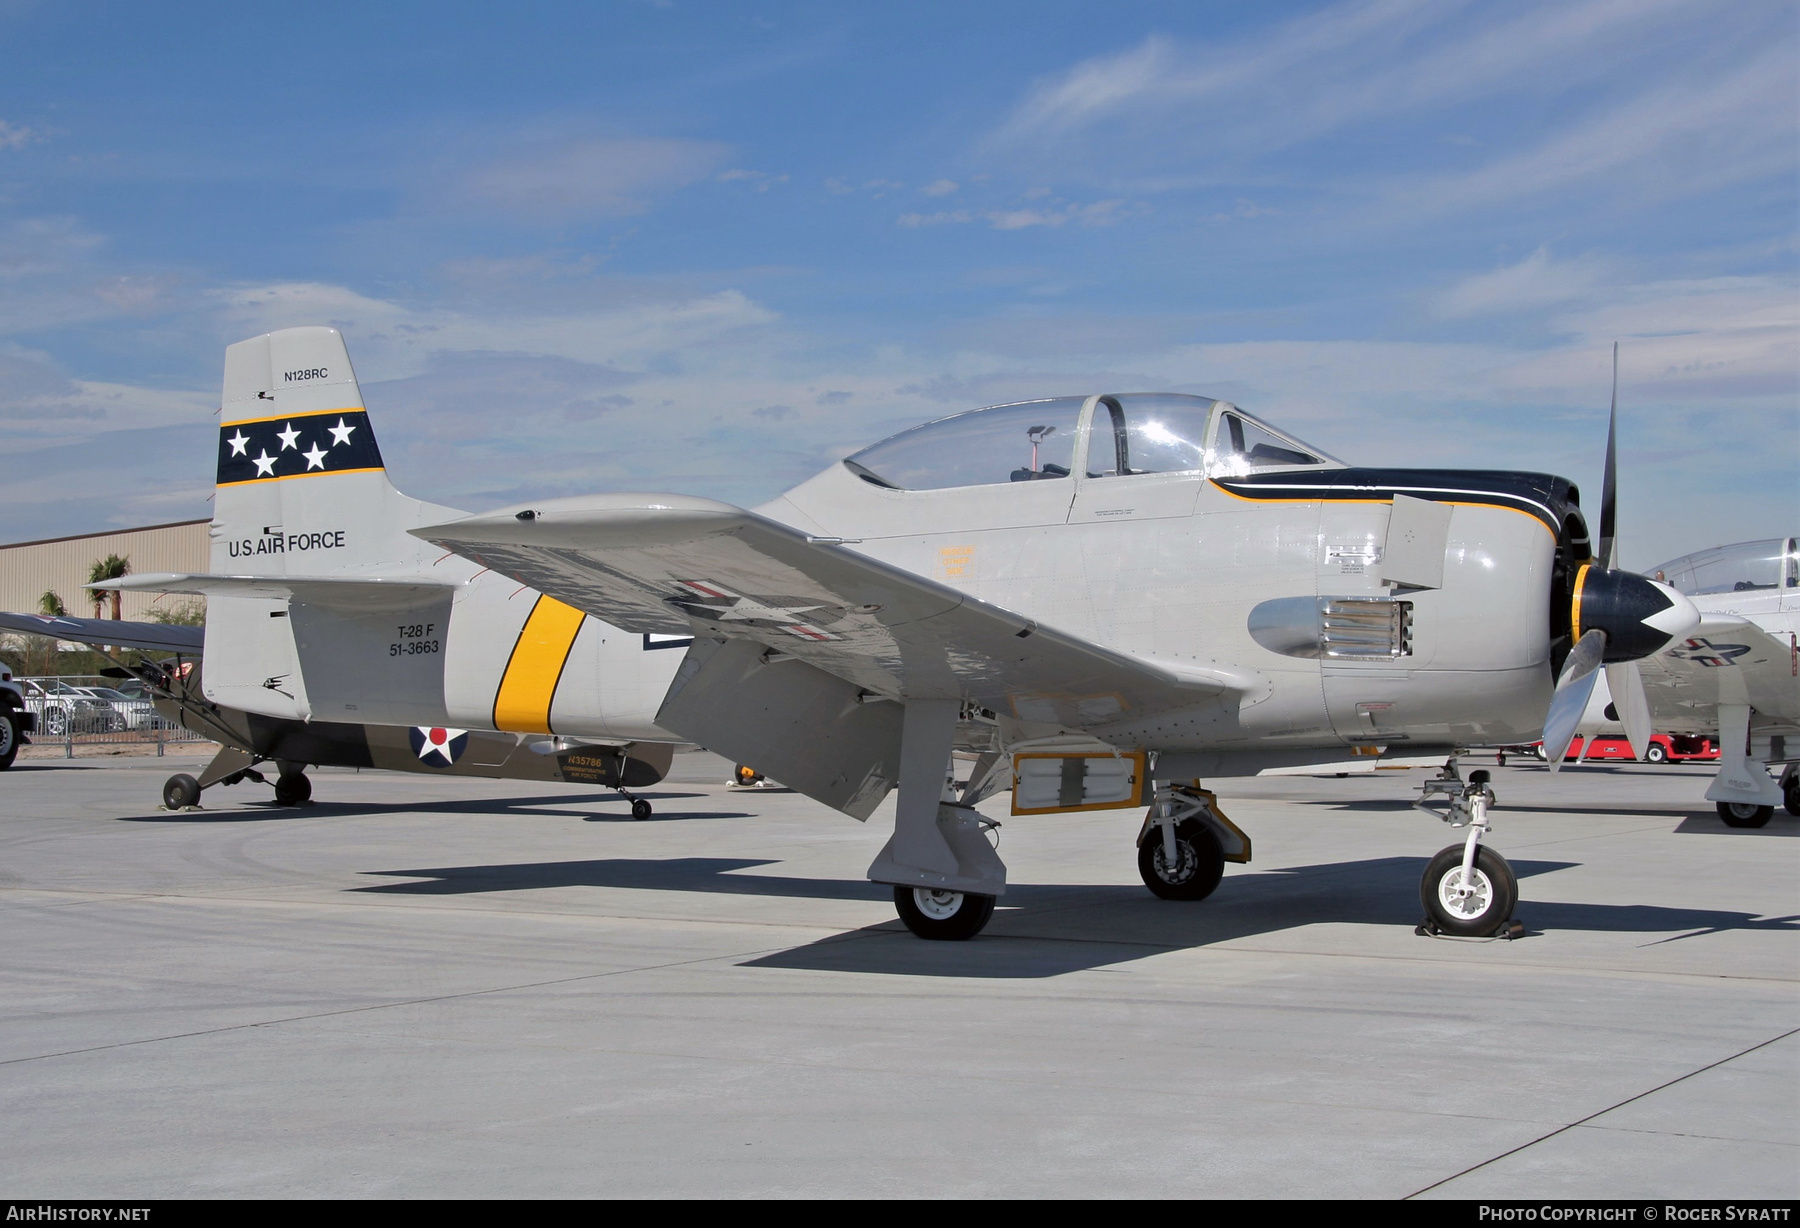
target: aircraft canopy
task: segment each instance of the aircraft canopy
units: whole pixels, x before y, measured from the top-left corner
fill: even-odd
[[[1800,588],[1800,553],[1793,538],[1778,538],[1722,546],[1700,551],[1664,563],[1647,573],[1689,596],[1751,591]]]
[[[1098,397],[1067,397],[1001,405],[961,413],[903,431],[850,456],[844,464],[871,484],[900,489],[925,490],[1068,478],[1080,463],[1087,478],[1192,472],[1208,476],[1239,476],[1267,469],[1337,465],[1328,455],[1281,433],[1224,401],[1183,394],[1123,394]]]

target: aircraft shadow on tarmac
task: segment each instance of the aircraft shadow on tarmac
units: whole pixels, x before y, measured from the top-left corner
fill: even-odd
[[[1415,901],[1425,858],[1393,857],[1229,875],[1208,901],[1190,904],[1158,900],[1137,885],[1018,884],[1010,888],[986,933],[969,943],[925,943],[903,932],[895,920],[744,962],[749,967],[1016,979],[1054,976],[1138,959],[1154,954],[1288,930],[1315,923],[1347,923],[1413,927],[1423,911]],[[767,859],[685,858],[666,860],[622,859],[381,871],[372,874],[421,880],[353,888],[358,892],[405,895],[452,895],[576,886],[834,900],[886,900],[892,889],[863,880],[815,879],[739,872],[779,864]],[[1544,903],[1526,899],[1517,910],[1532,932],[1567,930],[1664,935],[1668,939],[1729,930],[1795,930],[1800,917],[1762,918],[1743,912],[1636,905]],[[1581,864],[1563,861],[1513,861],[1521,879]]]
[[[263,822],[302,819],[369,817],[412,812],[445,815],[490,815],[539,818],[575,818],[590,822],[653,822],[702,819],[733,819],[755,817],[746,812],[663,810],[664,804],[685,799],[710,797],[702,793],[676,792],[635,792],[659,807],[648,820],[633,820],[627,803],[612,792],[588,794],[559,793],[545,796],[412,801],[388,803],[354,803],[316,802],[302,806],[283,806],[271,801],[247,801],[236,806],[177,812],[159,811],[144,815],[122,816],[119,821],[151,823],[206,823]],[[571,807],[601,805],[604,811]]]

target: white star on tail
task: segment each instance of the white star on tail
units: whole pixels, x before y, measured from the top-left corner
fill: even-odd
[[[270,457],[265,450],[253,461],[257,467],[257,476],[271,475],[277,458]]]
[[[324,469],[323,462],[327,453],[315,443],[314,448],[310,451],[302,453],[308,462],[307,469]]]
[[[288,422],[285,430],[276,434],[282,441],[282,451],[291,448],[297,448],[299,432]]]
[[[333,447],[342,444],[348,446],[350,442],[350,436],[356,428],[351,425],[347,425],[344,419],[340,418],[339,423],[334,427],[328,428],[330,433],[333,437]]]
[[[232,455],[247,455],[246,446],[249,441],[248,437],[244,435],[240,429],[235,436],[226,440],[232,447]]]

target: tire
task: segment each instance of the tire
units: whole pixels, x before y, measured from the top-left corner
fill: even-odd
[[[13,710],[0,711],[0,771],[8,769],[12,766],[17,756],[21,743],[17,716]]]
[[[1659,743],[1653,743],[1645,750],[1644,761],[1653,764],[1661,764],[1667,762],[1670,756],[1666,748]]]
[[[997,898],[993,896],[896,886],[894,890],[896,909],[901,920],[914,935],[929,940],[961,941],[972,938],[982,930],[991,918]]]
[[[1773,806],[1748,803],[1718,802],[1716,806],[1719,816],[1728,827],[1743,829],[1763,828],[1773,816]]]
[[[202,790],[195,777],[185,774],[177,774],[170,777],[165,783],[162,790],[163,804],[168,811],[179,811],[198,804]]]
[[[60,707],[47,707],[44,712],[44,722],[45,731],[48,735],[56,737],[63,737],[67,735],[69,730],[69,716],[67,711]]]
[[[653,813],[653,809],[651,803],[644,799],[640,798],[632,800],[631,809],[631,815],[634,821],[641,821],[649,819]]]
[[[1465,846],[1460,843],[1443,848],[1429,863],[1421,883],[1421,902],[1440,931],[1462,936],[1486,937],[1498,933],[1510,920],[1518,899],[1516,877],[1505,859],[1485,845],[1478,848],[1474,871],[1478,891],[1474,901],[1460,902],[1452,892],[1460,882]]]
[[[275,784],[275,799],[277,804],[285,806],[297,806],[305,804],[310,800],[312,790],[310,780],[303,772],[279,776]]]
[[[1788,784],[1784,789],[1784,807],[1790,815],[1800,816],[1800,781],[1795,781]]]
[[[1546,749],[1541,742],[1533,746],[1532,753],[1540,762],[1547,762],[1548,758],[1548,754]]]
[[[1160,828],[1152,826],[1138,849],[1138,866],[1142,880],[1154,895],[1167,900],[1197,901],[1208,897],[1220,883],[1224,869],[1223,851],[1216,837],[1204,823],[1191,819],[1176,825],[1176,840],[1179,863],[1172,872],[1167,864],[1164,839]]]

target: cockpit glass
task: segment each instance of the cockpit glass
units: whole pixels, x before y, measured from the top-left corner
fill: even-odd
[[[1792,539],[1771,539],[1724,546],[1693,553],[1660,565],[1647,573],[1654,579],[1661,580],[1688,596],[1800,587],[1800,558],[1796,557]]]
[[[1208,424],[1215,402],[1210,398],[1168,394],[1138,394],[1104,398],[1097,407],[1092,420],[1086,470],[1089,477],[1192,471],[1205,469],[1205,443]]]
[[[1318,465],[1324,461],[1294,442],[1276,434],[1245,414],[1230,412],[1223,415],[1214,443],[1218,472],[1242,475],[1259,469],[1290,466]]]
[[[1069,397],[998,406],[963,413],[910,429],[850,456],[844,463],[853,472],[876,485],[909,490],[926,490],[1066,478],[1071,474],[1077,428],[1084,397]]]

